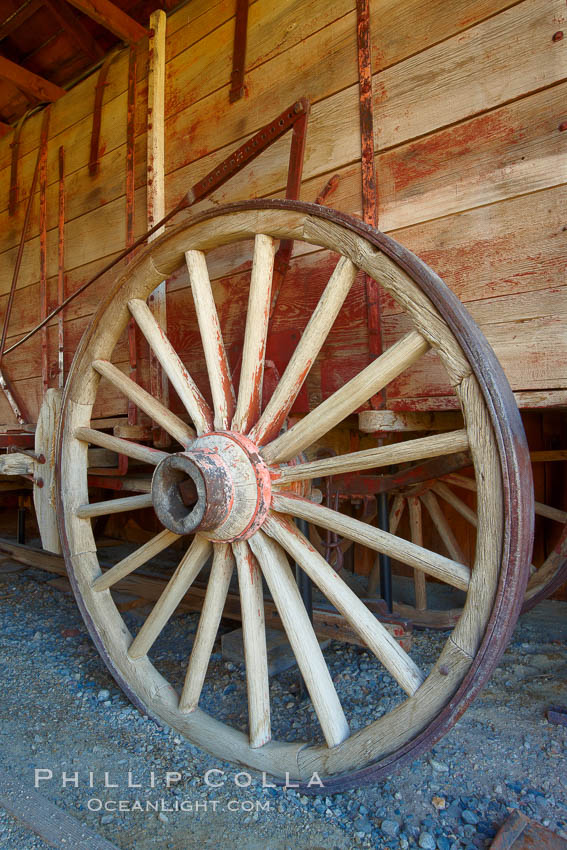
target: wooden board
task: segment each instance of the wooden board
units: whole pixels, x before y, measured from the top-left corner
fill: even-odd
[[[25,784],[4,769],[0,777],[0,805],[14,817],[39,836],[44,841],[54,848],[69,847],[87,847],[91,850],[119,850],[116,846],[99,835],[50,801],[31,786],[29,777]]]

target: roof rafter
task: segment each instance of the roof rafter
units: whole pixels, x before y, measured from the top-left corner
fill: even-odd
[[[42,0],[30,0],[21,6],[4,20],[0,25],[0,41],[8,37],[16,30],[43,5]]]
[[[101,47],[85,27],[80,19],[69,5],[61,0],[44,0],[45,5],[50,9],[57,20],[80,49],[88,56],[95,61],[103,57],[104,51]]]
[[[148,33],[147,29],[137,22],[109,0],[68,0],[69,3],[110,31],[120,39],[128,43],[136,43],[142,40]]]
[[[34,98],[40,102],[52,102],[57,100],[65,94],[65,90],[42,77],[15,63],[9,60],[4,57],[0,56],[0,78],[8,80],[24,93]]]

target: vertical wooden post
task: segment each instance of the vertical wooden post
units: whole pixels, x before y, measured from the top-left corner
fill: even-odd
[[[57,301],[59,306],[64,302],[65,294],[64,238],[65,222],[65,190],[64,167],[64,146],[59,146],[59,183],[58,206],[58,268]],[[58,387],[63,390],[64,384],[64,316],[63,311],[58,314]]]
[[[39,178],[39,204],[40,254],[40,318],[43,319],[47,316],[48,308],[47,278],[47,146],[50,111],[51,106],[47,106],[42,124],[40,141]],[[49,387],[48,336],[48,330],[46,325],[41,331],[41,362],[43,395]]]
[[[165,89],[166,13],[162,10],[157,10],[150,15],[147,129],[147,228],[151,228],[165,216],[165,133],[164,129],[165,111],[164,93]],[[168,380],[153,351],[150,349],[150,389],[152,396],[160,400],[165,407],[169,408],[169,391]],[[159,326],[167,333],[166,281],[162,281],[149,297],[149,305]],[[160,428],[154,427],[154,444],[164,447],[170,443],[169,436]],[[165,230],[162,226],[149,239],[154,239]]]
[[[127,106],[127,128],[126,151],[127,155],[126,168],[126,246],[130,247],[134,241],[134,221],[135,181],[135,131],[136,109],[136,86],[137,54],[136,45],[131,45],[129,55]],[[135,321],[131,319],[128,326],[128,339],[130,366],[130,376],[132,380],[137,381],[137,337]],[[137,409],[134,403],[128,400],[128,423],[132,425],[137,423]]]

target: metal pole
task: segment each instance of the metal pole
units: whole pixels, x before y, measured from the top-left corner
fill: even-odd
[[[26,515],[26,507],[18,507],[17,526],[17,540],[18,544],[25,545],[26,539],[26,531],[25,527]]]
[[[392,579],[391,562],[390,557],[381,553],[379,554],[380,574],[380,587],[381,595],[390,613],[392,612]],[[381,530],[385,531],[389,531],[388,500],[387,492],[378,494],[378,525]]]

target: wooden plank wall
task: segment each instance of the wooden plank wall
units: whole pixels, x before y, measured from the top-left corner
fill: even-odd
[[[466,303],[494,347],[520,400],[527,405],[567,404],[567,303],[564,273],[567,241],[563,214],[567,176],[566,142],[567,40],[554,35],[567,26],[565,0],[402,0],[372,0],[373,95],[380,226],[429,262]],[[168,18],[166,93],[166,210],[243,140],[298,97],[308,96],[312,104],[301,198],[312,202],[335,173],[339,184],[328,200],[329,206],[361,215],[360,155],[355,0],[250,0],[245,97],[231,105],[228,98],[234,26],[234,0],[194,0]],[[100,170],[89,177],[88,162],[96,74],[80,83],[52,107],[48,148],[48,282],[50,307],[56,304],[58,146],[65,148],[67,202],[65,260],[69,293],[125,246],[125,181],[128,54],[124,50],[110,66],[102,116]],[[304,410],[334,390],[340,381],[367,361],[363,283],[358,284],[295,409]],[[333,257],[299,247],[284,289],[269,354],[279,371],[331,270]],[[0,316],[4,311],[38,148],[41,114],[28,119],[21,136],[19,171],[20,201],[16,215],[7,214],[12,134],[0,140]],[[256,196],[283,195],[290,138],[286,136],[200,206]],[[241,318],[248,282],[243,254],[221,251],[213,266],[229,352],[234,364],[242,341]],[[39,320],[39,205],[36,198],[23,260],[8,342],[12,342]],[[401,408],[445,408],[454,404],[441,371],[426,358],[392,387],[389,404]],[[2,364],[17,394],[34,420],[41,400],[40,342],[36,336]],[[142,45],[138,61],[135,221],[136,235],[145,229],[147,46]],[[197,329],[182,307],[188,304],[187,279],[182,269],[169,283],[170,335],[188,359],[197,347]],[[105,285],[103,281],[71,305],[65,316],[65,368]],[[382,305],[384,340],[389,345],[406,329],[405,318],[387,298]],[[97,412],[109,415],[125,411],[122,403],[108,387]],[[55,326],[49,332],[50,373],[56,385],[57,344]],[[12,422],[12,413],[0,397],[0,421]],[[127,369],[126,344],[116,352],[115,361]],[[147,352],[140,350],[142,381],[146,378]],[[197,368],[196,378],[207,391],[203,368]],[[241,277],[222,279],[236,265]]]

